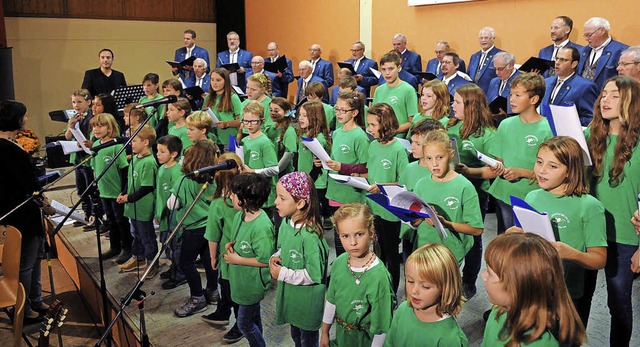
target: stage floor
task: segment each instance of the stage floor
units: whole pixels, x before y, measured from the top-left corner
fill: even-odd
[[[148,293],[155,291],[155,295],[150,296],[146,301],[145,312],[148,334],[153,345],[158,346],[211,346],[223,345],[222,337],[230,326],[221,328],[214,328],[202,320],[200,316],[214,311],[216,306],[209,306],[206,312],[185,318],[178,318],[173,315],[173,310],[181,304],[189,295],[188,285],[184,285],[172,290],[164,290],[160,287],[162,280],[157,276],[144,284],[143,289]],[[482,281],[479,277],[477,283],[478,293],[464,305],[462,311],[458,317],[458,321],[468,338],[470,347],[480,345],[484,329],[482,315],[490,306]],[[604,272],[600,270],[596,292],[594,296],[588,331],[588,346],[599,346],[608,345],[609,317],[606,301],[607,294],[604,279]],[[293,346],[288,326],[278,326],[274,324],[275,316],[275,285],[272,281],[272,286],[261,305],[264,333],[268,346]],[[77,253],[98,277],[98,261],[96,247],[96,238],[94,232],[84,232],[81,227],[64,226],[61,231]],[[114,297],[121,298],[132,288],[137,279],[136,272],[122,274],[110,259],[104,262],[107,289]],[[57,184],[68,188],[49,192],[48,197],[69,206],[77,199],[73,185],[74,179],[72,174]],[[640,280],[634,283],[633,307],[635,307],[633,345],[638,345],[640,341]],[[495,214],[489,214],[486,219],[483,240],[485,247],[495,236]],[[133,322],[139,325],[139,316],[136,307],[128,307],[126,312]],[[333,251],[333,232],[326,232],[325,236],[331,247],[330,262],[336,257]],[[402,278],[398,296],[401,301],[404,296],[404,278]],[[109,241],[104,237],[100,237],[103,250],[108,249]],[[248,342],[244,339],[233,345],[238,346],[248,346]]]

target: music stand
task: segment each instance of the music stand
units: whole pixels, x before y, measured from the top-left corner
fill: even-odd
[[[144,96],[143,85],[141,84],[139,85],[135,85],[123,87],[115,89],[112,93],[118,110],[122,110],[126,104],[134,102],[139,102],[140,98]]]

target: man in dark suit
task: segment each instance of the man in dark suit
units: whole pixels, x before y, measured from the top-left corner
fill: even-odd
[[[438,79],[442,78],[441,62],[445,54],[451,51],[450,44],[446,41],[440,41],[436,43],[434,53],[436,54],[436,58],[429,60],[426,67],[425,72],[429,72],[434,74]],[[458,71],[462,72],[466,72],[466,66],[464,61],[460,58],[460,63]]]
[[[365,47],[364,43],[360,41],[357,41],[352,44],[351,50],[352,58],[345,61],[352,64],[353,64],[356,75],[354,75],[358,83],[365,91],[365,96],[369,97],[371,86],[377,85],[378,80],[370,69],[372,68],[378,71],[378,66],[377,62],[364,56]]]
[[[310,58],[309,62],[311,63],[313,74],[313,76],[320,78],[327,91],[333,85],[334,79],[333,65],[328,61],[322,59],[321,56],[322,52],[322,48],[317,44],[312,44],[309,50],[310,54]]]
[[[580,57],[579,51],[574,47],[569,46],[559,50],[556,57],[555,66],[555,75],[545,79],[546,85],[546,89],[544,97],[541,103],[549,105],[562,105],[575,104],[579,114],[581,125],[586,126],[592,121],[594,105],[599,93],[599,91],[594,83],[576,74],[576,69],[579,63]],[[542,108],[543,115],[548,117],[551,115],[545,113],[545,108]]]
[[[196,58],[201,58],[205,60],[207,67],[210,65],[209,54],[207,50],[201,47],[196,46],[196,32],[190,29],[184,30],[183,37],[184,47],[177,49],[174,56],[174,61],[180,62],[192,56]],[[186,80],[193,74],[193,67],[186,67],[186,69],[180,71],[176,68],[171,68],[173,75],[178,75],[186,84]],[[207,68],[207,74],[209,71]]]
[[[246,71],[251,69],[251,60],[254,54],[240,48],[240,39],[238,34],[232,31],[227,34],[227,41],[229,50],[220,52],[218,53],[217,58],[216,67],[222,67],[222,65],[236,63],[239,65],[239,69],[235,72],[230,74],[230,77],[232,85],[238,86],[243,92],[246,91]]]
[[[273,82],[274,85],[277,85],[277,88],[280,92],[280,96],[287,98],[289,86],[294,80],[292,67],[292,63],[290,59],[286,58],[287,68],[283,71],[279,71],[274,75],[276,76]],[[280,56],[279,47],[276,42],[270,42],[267,46],[268,56],[267,61],[271,62],[275,62]]]
[[[447,86],[450,95],[454,95],[456,89],[464,85],[472,83],[458,74],[458,68],[460,60],[459,56],[455,53],[450,52],[445,54],[441,63],[442,67],[443,75],[442,80]]]
[[[399,33],[393,36],[392,41],[393,47],[397,52],[401,54],[402,59],[402,63],[401,68],[405,71],[410,73],[415,76],[415,73],[422,71],[422,64],[421,57],[418,53],[410,51],[406,48],[407,40],[403,34]]]
[[[299,73],[300,77],[298,80],[298,87],[296,95],[296,101],[295,99],[296,104],[300,102],[305,96],[305,90],[309,83],[314,82],[323,82],[318,76],[313,75],[311,63],[308,61],[304,60],[299,63]]]
[[[555,61],[555,57],[560,49],[566,46],[571,46],[580,50],[583,46],[577,44],[569,40],[569,36],[572,30],[573,22],[572,18],[565,16],[559,16],[554,19],[551,24],[550,35],[553,44],[540,49],[538,57],[542,59]],[[545,72],[544,76],[547,77],[554,74],[554,69],[550,69],[549,71]]]
[[[495,100],[499,95],[507,99],[507,109],[502,111],[500,115],[504,117],[509,114],[511,114],[511,106],[509,100],[510,96],[511,82],[521,73],[514,68],[515,62],[515,58],[513,54],[506,52],[499,52],[494,57],[493,62],[497,77],[491,80],[488,91],[486,95],[487,102],[490,103]]]
[[[617,70],[619,75],[624,75],[629,76],[635,79],[640,81],[640,46],[632,46],[622,52],[622,53],[617,66]]]
[[[124,74],[111,68],[114,60],[114,54],[110,49],[104,48],[99,53],[100,68],[86,70],[81,88],[89,90],[90,94],[93,96],[104,93],[109,94],[115,89],[127,86]]]
[[[606,80],[618,74],[616,68],[622,52],[628,48],[628,45],[613,40],[609,34],[610,24],[606,19],[598,17],[594,17],[585,22],[583,36],[589,45],[582,47],[580,61],[576,72],[583,77],[595,83],[599,91],[603,88]]]
[[[190,87],[197,86],[201,88],[205,93],[209,92],[210,80],[211,76],[206,72],[208,67],[206,61],[202,58],[196,58],[193,63],[193,71],[185,82],[186,87]],[[191,99],[193,109],[201,109],[203,104],[204,98],[204,94],[202,95],[188,95],[187,98]]]
[[[480,30],[478,39],[481,47],[481,50],[473,54],[470,59],[468,69],[468,76],[487,94],[489,86],[491,80],[497,76],[493,64],[493,58],[497,53],[503,51],[500,49],[495,47],[495,30],[490,27],[485,27]]]
[[[282,95],[281,91],[276,83],[274,83],[276,76],[274,73],[264,70],[265,62],[264,58],[260,56],[254,56],[251,61],[252,69],[247,72],[247,79],[252,75],[257,73],[261,73],[269,77],[271,81],[272,93],[272,97],[281,97]]]

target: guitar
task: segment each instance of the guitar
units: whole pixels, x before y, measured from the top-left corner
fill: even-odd
[[[60,300],[56,299],[49,307],[45,316],[44,320],[40,329],[38,341],[38,347],[49,347],[49,338],[51,330],[56,327],[62,327],[67,314],[68,310],[63,307],[63,304]]]

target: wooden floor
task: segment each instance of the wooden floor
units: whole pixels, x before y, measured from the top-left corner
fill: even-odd
[[[156,292],[146,300],[146,318],[148,334],[153,345],[158,346],[214,346],[223,345],[222,338],[226,329],[215,328],[202,321],[200,316],[214,311],[216,306],[210,306],[204,313],[185,318],[176,318],[172,312],[189,296],[188,285],[171,290],[163,290],[160,286],[162,281],[157,277],[145,283],[143,288],[147,293]],[[604,271],[599,271],[598,284],[594,297],[588,331],[588,346],[608,346],[609,318],[606,302],[607,295],[604,280]],[[482,281],[478,279],[478,294],[465,304],[458,320],[469,340],[469,346],[478,346],[481,342],[484,329],[482,313],[490,307]],[[278,326],[274,325],[275,311],[275,287],[274,283],[262,303],[262,314],[266,341],[269,346],[293,346],[288,326]],[[92,270],[98,273],[98,265],[95,234],[66,225],[61,231]],[[110,261],[104,261],[107,290],[116,297],[123,297],[133,286],[139,275],[135,273],[120,274],[116,265]],[[79,346],[89,346],[94,344],[98,335],[90,322],[73,323],[85,330],[80,333],[74,333],[74,340],[66,345]],[[635,309],[632,345],[640,346],[640,281],[635,281],[634,286],[633,304]],[[77,198],[72,189],[63,189],[48,194],[52,198],[69,206]],[[488,214],[482,243],[488,244],[495,235],[495,215]],[[69,295],[71,300],[75,300],[73,294],[64,291],[74,291],[66,286],[69,281],[56,281],[56,289],[64,295]],[[125,312],[134,322],[139,323],[139,317],[136,309],[130,306]],[[327,232],[326,237],[330,245],[333,245],[333,232]],[[403,299],[404,283],[402,278],[398,298]],[[101,236],[103,250],[108,249],[108,240]],[[74,180],[69,176],[60,184],[71,184]],[[234,346],[248,346],[247,340],[242,340]],[[0,345],[7,345],[2,343],[2,337],[7,335],[0,335]],[[47,282],[43,274],[43,283]],[[2,319],[0,324],[7,324]],[[52,345],[57,345],[53,338]],[[68,328],[64,328],[65,336]],[[54,267],[60,266],[54,263]]]

